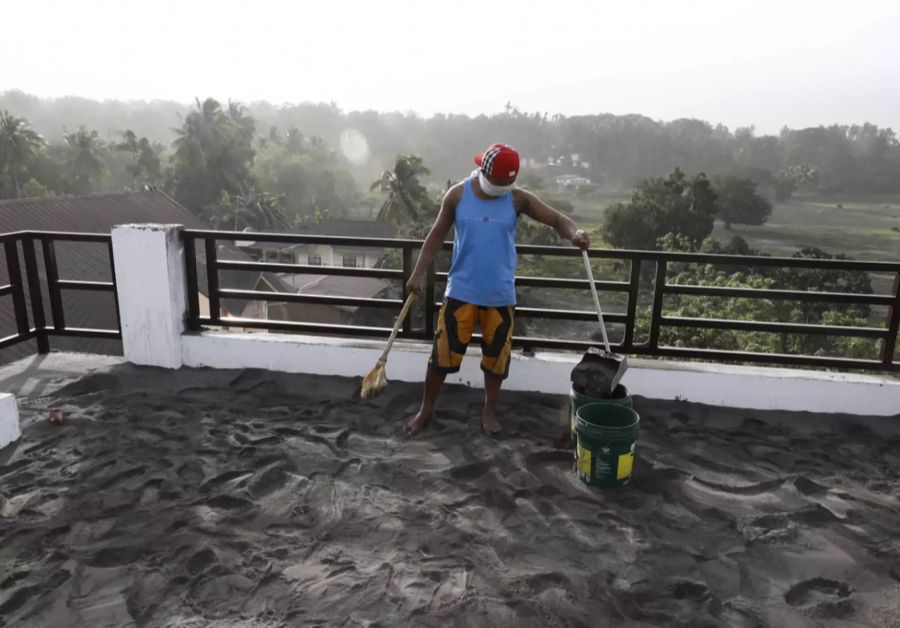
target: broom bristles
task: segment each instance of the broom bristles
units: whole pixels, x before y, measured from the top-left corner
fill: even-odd
[[[385,365],[383,362],[379,362],[374,369],[367,374],[363,381],[361,391],[361,398],[366,400],[373,399],[381,395],[387,386],[388,382],[386,378]]]

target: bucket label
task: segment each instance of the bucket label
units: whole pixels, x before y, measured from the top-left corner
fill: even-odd
[[[618,457],[617,471],[617,480],[621,480],[630,477],[632,472],[634,456],[634,451],[628,452],[630,453],[623,454]]]
[[[591,451],[578,444],[576,448],[577,462],[577,469],[579,476],[583,479],[589,479],[591,476]]]

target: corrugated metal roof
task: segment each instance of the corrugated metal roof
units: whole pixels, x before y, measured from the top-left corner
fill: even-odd
[[[188,228],[206,228],[205,223],[194,216],[176,202],[158,190],[150,190],[145,192],[104,194],[79,197],[64,197],[0,201],[0,233],[26,230],[73,231],[95,233],[110,233],[113,227],[122,224],[149,222],[164,224],[181,224]]]

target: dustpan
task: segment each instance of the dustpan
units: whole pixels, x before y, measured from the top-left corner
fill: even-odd
[[[587,251],[582,250],[583,259],[600,325],[604,347],[590,347],[571,373],[571,379],[573,386],[578,393],[591,397],[601,398],[608,397],[613,393],[627,369],[627,363],[626,356],[612,352],[609,342],[601,308]]]

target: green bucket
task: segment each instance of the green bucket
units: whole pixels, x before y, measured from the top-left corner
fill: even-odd
[[[577,412],[576,425],[577,435],[576,458],[576,469],[578,477],[588,485],[601,487],[617,487],[628,483],[631,477],[640,420],[639,416],[632,408],[606,403],[589,403],[581,406]]]
[[[610,397],[601,398],[591,397],[580,393],[575,390],[574,385],[570,390],[571,415],[570,418],[570,435],[572,447],[577,444],[576,421],[577,412],[579,408],[588,403],[607,403],[631,408],[633,407],[631,394],[626,386],[619,384],[616,387]]]

